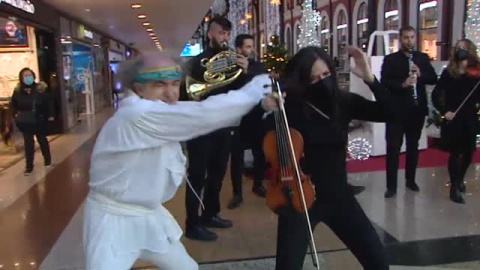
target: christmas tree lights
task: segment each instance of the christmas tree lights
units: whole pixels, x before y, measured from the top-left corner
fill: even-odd
[[[467,10],[467,17],[465,23],[465,27],[466,37],[476,44],[477,48],[480,47],[480,0],[470,0],[472,1],[468,1]]]
[[[317,11],[312,9],[312,0],[304,0],[302,7],[302,22],[300,26],[300,34],[299,38],[297,42],[300,48],[303,48],[309,46],[321,46],[320,41],[317,36],[317,28],[320,24],[321,20],[321,16]]]

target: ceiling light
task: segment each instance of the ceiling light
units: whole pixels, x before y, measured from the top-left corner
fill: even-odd
[[[146,29],[147,32],[151,32],[155,31],[151,28]]]
[[[145,22],[144,21],[143,26],[149,26],[152,24],[149,22]]]
[[[150,36],[155,36],[155,34],[153,33],[149,33]]]
[[[140,4],[133,4],[131,5],[132,9],[138,9],[142,8],[142,5]]]
[[[137,16],[139,20],[140,19],[144,19],[147,18],[147,15],[143,14],[141,14]]]
[[[86,12],[90,12],[91,10],[88,8],[84,9]]]

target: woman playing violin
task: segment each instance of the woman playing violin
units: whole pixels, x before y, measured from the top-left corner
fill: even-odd
[[[304,150],[303,171],[310,175],[315,188],[315,201],[309,211],[312,227],[324,221],[353,253],[365,269],[374,270],[389,269],[383,246],[371,223],[355,198],[347,183],[346,160],[346,149],[348,134],[348,123],[354,119],[381,122],[395,118],[397,113],[389,110],[391,102],[387,92],[374,76],[367,62],[365,54],[358,48],[350,48],[349,52],[355,63],[351,70],[355,75],[364,80],[374,94],[377,101],[370,101],[358,95],[338,89],[334,63],[324,50],[318,47],[308,47],[302,49],[290,60],[282,77],[281,84],[286,92],[285,109],[290,126],[300,132],[304,141]],[[309,240],[305,217],[303,213],[279,214],[277,244],[276,269],[298,270],[302,268]]]
[[[432,93],[432,101],[434,105],[445,118],[448,121],[443,125],[441,134],[445,149],[450,153],[448,168],[450,179],[450,198],[453,202],[464,204],[465,201],[462,195],[466,188],[464,182],[466,172],[472,160],[473,155],[476,148],[476,136],[478,128],[478,118],[476,105],[480,100],[480,90],[475,90],[471,96],[467,98],[478,82],[480,78],[478,65],[480,62],[476,51],[476,47],[473,42],[467,39],[463,39],[458,41],[452,53],[447,67],[443,72],[440,79]],[[464,106],[460,105],[465,101]]]

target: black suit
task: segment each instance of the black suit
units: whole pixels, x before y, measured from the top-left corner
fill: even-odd
[[[188,175],[192,185],[197,194],[201,194],[204,188],[203,198],[205,209],[202,215],[207,219],[214,217],[220,212],[220,194],[222,183],[227,167],[231,144],[231,136],[232,128],[224,128],[203,136],[198,137],[187,142],[187,146],[189,162]],[[220,51],[208,48],[203,53],[191,59],[186,65],[184,69],[186,75],[198,81],[204,81],[203,76],[206,69],[200,65],[201,60],[205,58],[209,59]],[[199,226],[200,219],[198,214],[200,203],[192,191],[187,187],[186,194],[187,229]],[[252,78],[247,74],[243,74],[229,85],[222,87],[210,92],[201,99],[203,99],[216,94],[228,92],[230,90],[238,89]],[[188,99],[185,89],[185,84],[182,84],[182,99]]]
[[[413,96],[414,87],[404,88],[402,86],[403,82],[408,78],[410,73],[409,59],[401,50],[385,57],[382,68],[381,81],[391,93],[396,102],[394,103],[402,113],[402,117],[397,121],[386,124],[387,160],[387,190],[395,192],[397,187],[397,180],[399,157],[400,150],[403,143],[403,137],[406,136],[407,157],[406,172],[406,179],[407,183],[414,183],[417,164],[418,162],[418,144],[424,124],[426,114],[428,114],[426,84],[435,84],[437,80],[437,75],[429,60],[428,55],[418,52],[413,52],[413,62],[419,67],[421,75],[417,80],[416,90],[417,92],[417,101]]]
[[[233,188],[233,192],[235,196],[242,197],[242,183],[244,164],[244,152],[245,148],[251,148],[254,160],[254,186],[262,186],[262,182],[264,177],[265,165],[265,158],[263,152],[263,140],[264,134],[263,123],[260,116],[254,114],[256,117],[245,117],[243,118],[239,128],[234,131],[234,135],[232,140],[231,157],[231,176]],[[250,77],[262,74],[267,73],[266,67],[262,63],[249,59],[248,74]]]

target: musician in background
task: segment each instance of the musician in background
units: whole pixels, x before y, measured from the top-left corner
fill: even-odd
[[[224,219],[219,216],[220,208],[220,193],[223,179],[225,175],[230,153],[231,135],[232,127],[221,129],[200,137],[191,140],[187,142],[187,146],[189,162],[188,175],[194,189],[198,194],[202,194],[203,189],[203,201],[206,208],[199,217],[199,211],[200,203],[191,190],[187,189],[186,194],[186,230],[185,237],[192,239],[202,241],[214,241],[218,238],[216,234],[206,228],[229,228],[234,225],[230,220]],[[205,81],[203,76],[206,69],[201,64],[201,60],[206,58],[209,59],[224,50],[228,50],[228,41],[230,37],[230,31],[232,27],[231,22],[222,17],[216,17],[211,20],[208,27],[208,32],[209,44],[204,52],[187,62],[185,68],[185,74],[198,81]],[[216,89],[203,96],[203,98],[239,88],[247,82],[250,78],[246,72],[248,68],[249,61],[245,56],[239,55],[237,59],[237,65],[243,69],[242,75],[229,85],[222,87]],[[183,96],[186,97],[186,93],[185,84],[182,84],[183,88]]]
[[[466,38],[458,41],[452,53],[447,67],[443,72],[438,83],[432,93],[432,101],[434,105],[445,118],[447,122],[443,124],[441,133],[444,146],[450,154],[448,168],[450,179],[450,199],[454,202],[462,204],[466,203],[461,193],[466,191],[464,180],[468,168],[471,163],[473,155],[476,149],[476,139],[478,128],[478,118],[476,105],[480,100],[480,92],[475,90],[470,98],[466,99],[480,79],[478,78],[473,78],[467,74],[467,68],[477,67],[480,62],[477,53],[477,49],[474,43]],[[465,104],[460,108],[461,104],[466,100]]]
[[[252,192],[258,196],[265,197],[266,191],[263,184],[265,169],[265,158],[263,152],[263,143],[264,131],[261,118],[250,119],[249,117],[243,118],[240,126],[234,132],[232,140],[231,157],[230,171],[233,188],[233,196],[228,205],[229,209],[237,208],[243,202],[242,187],[242,183],[244,167],[244,152],[245,148],[251,148],[253,157],[253,176],[254,180]],[[247,73],[252,76],[268,73],[266,67],[260,62],[254,60],[255,49],[253,36],[246,34],[236,36],[235,45],[237,53],[246,57],[249,61]]]
[[[356,94],[338,89],[337,80],[334,63],[322,47],[308,47],[300,50],[288,63],[281,84],[286,93],[285,108],[290,127],[295,129],[302,135],[304,143],[304,154],[303,171],[311,176],[311,180],[315,187],[315,201],[309,212],[312,226],[322,222],[329,226],[358,259],[364,269],[375,270],[389,269],[384,248],[372,225],[354,196],[353,191],[347,184],[346,159],[346,146],[348,142],[348,124],[353,119],[369,121],[384,122],[395,118],[397,114],[387,91],[375,78],[371,71],[364,53],[358,48],[350,48],[349,53],[354,59],[355,65],[351,69],[354,74],[365,81],[375,96],[377,101],[370,101]],[[302,270],[309,239],[304,213],[279,214],[277,242],[276,270]],[[275,127],[275,121],[269,121],[271,129]]]
[[[386,124],[387,180],[387,190],[385,194],[385,198],[390,198],[396,195],[397,187],[397,178],[399,162],[399,157],[404,135],[406,136],[406,187],[413,191],[420,191],[415,179],[415,177],[419,154],[418,150],[419,142],[426,117],[428,113],[426,89],[425,84],[434,85],[437,81],[437,76],[434,69],[430,63],[428,55],[414,50],[416,32],[414,28],[410,26],[405,26],[400,29],[400,37],[401,49],[397,52],[386,56],[383,63],[381,74],[381,82],[392,94],[396,102],[394,103],[403,113],[403,117],[394,122],[390,122]]]

